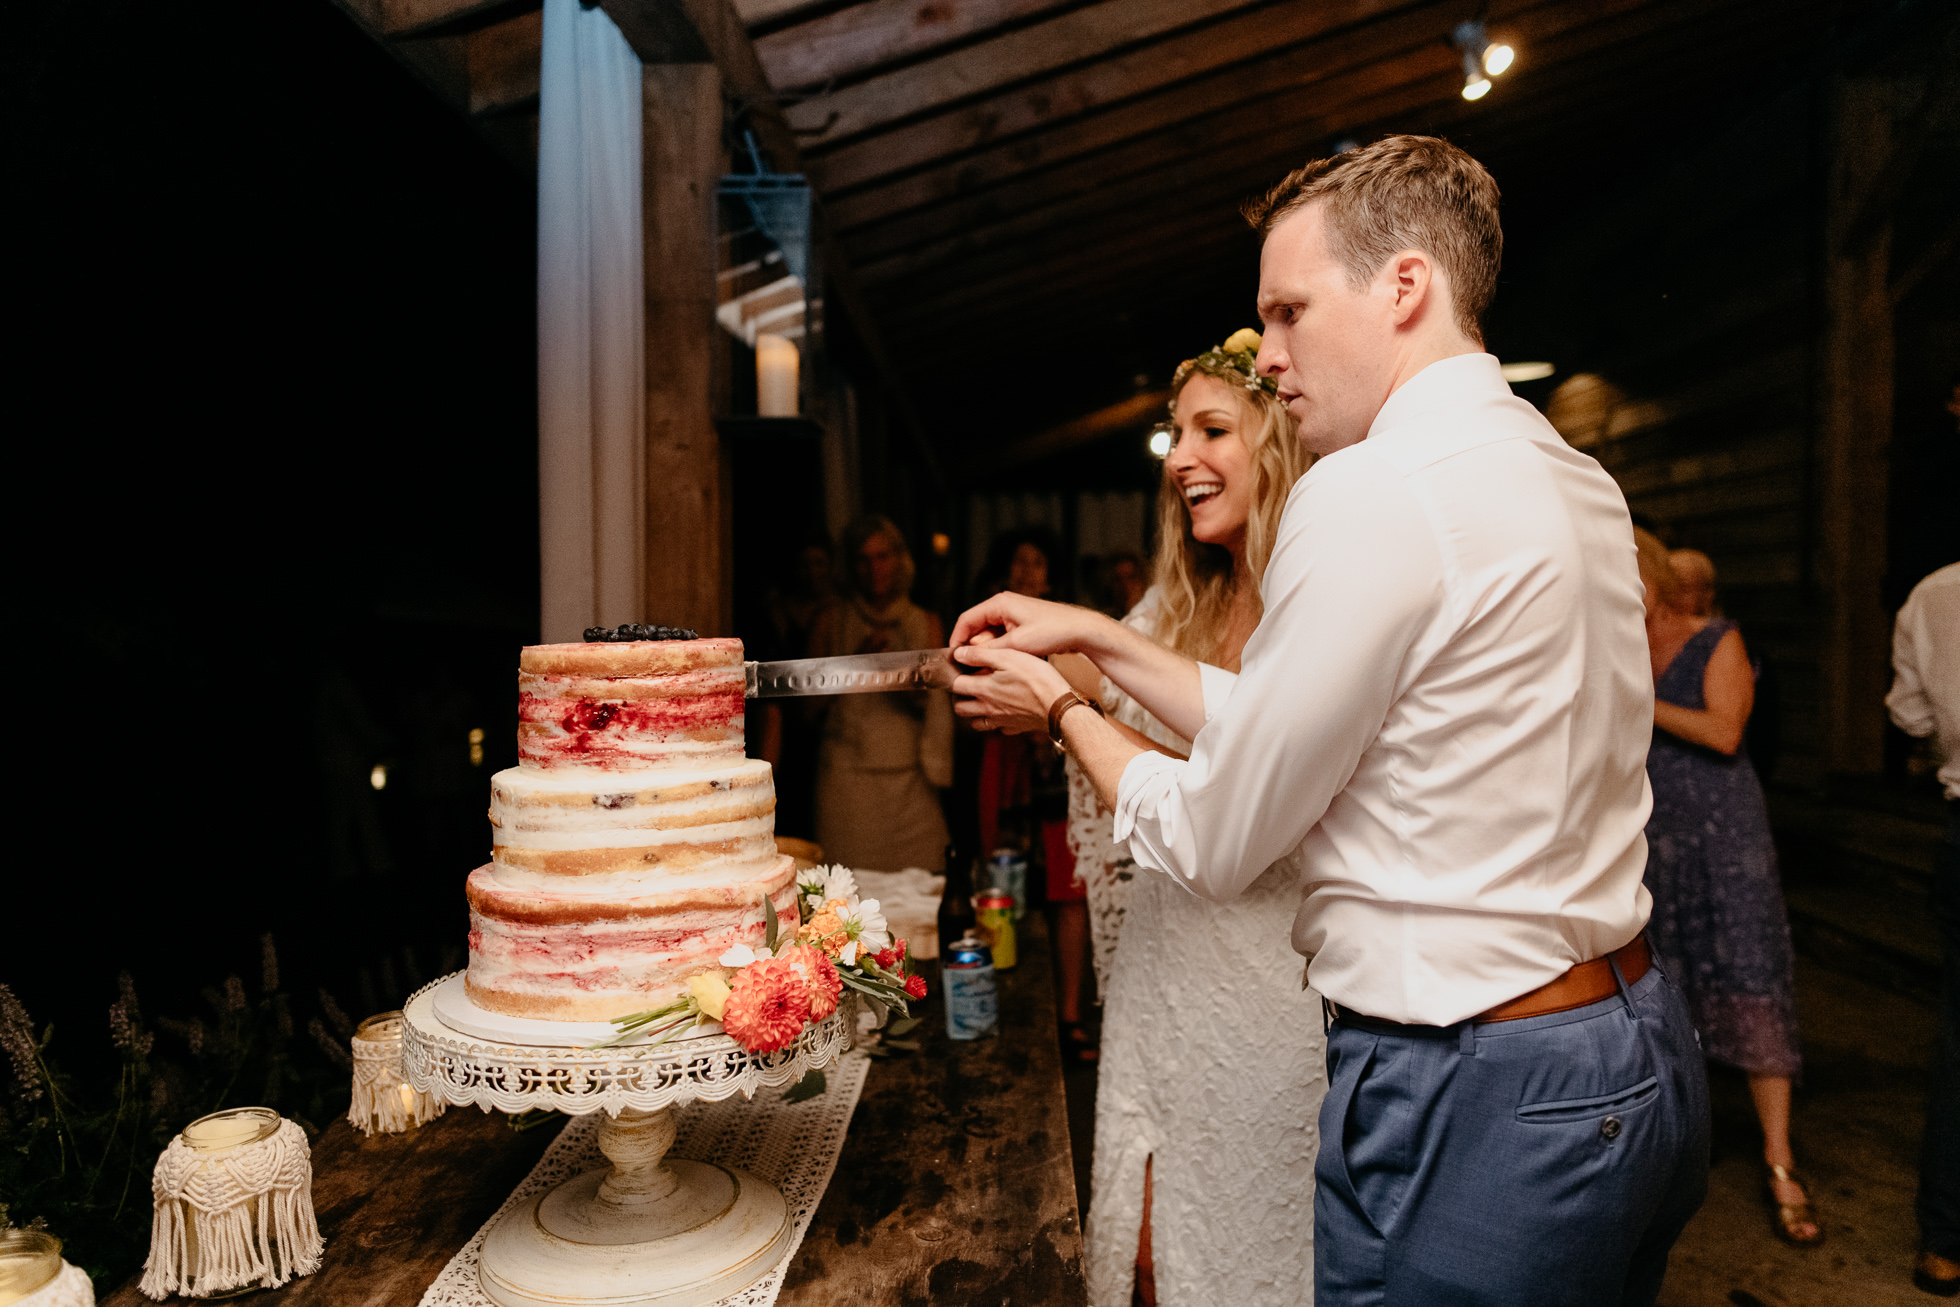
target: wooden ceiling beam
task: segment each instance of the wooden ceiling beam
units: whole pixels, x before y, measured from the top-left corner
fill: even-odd
[[[960,468],[965,479],[975,479],[1058,454],[1127,429],[1155,421],[1163,415],[1170,396],[1168,388],[1146,391],[1041,432],[988,448]]]
[[[837,198],[831,208],[841,228],[848,230],[929,205],[970,195],[1042,168],[1060,166],[1160,132],[1203,137],[1199,122],[1217,115],[1241,113],[1256,102],[1263,118],[1279,103],[1322,105],[1355,99],[1413,79],[1416,68],[1459,67],[1457,54],[1435,37],[1447,6],[1427,4],[1381,21],[1235,65],[1087,116]],[[1500,30],[1527,22],[1538,32],[1549,26],[1542,11],[1570,7],[1559,0],[1542,0],[1526,9],[1516,4],[1498,11],[1506,20]],[[1650,0],[1602,0],[1588,11],[1596,19],[1635,8]]]
[[[1209,206],[1171,215],[1106,240],[1084,241],[1078,237],[1028,250],[1022,265],[967,278],[938,290],[926,284],[907,284],[904,293],[875,301],[887,319],[897,325],[920,318],[958,316],[998,304],[1013,304],[1083,279],[1084,270],[1127,276],[1154,276],[1163,266],[1188,262],[1194,255],[1242,242],[1252,249],[1255,238],[1235,214]]]
[[[503,113],[519,107],[537,105],[540,92],[542,51],[543,16],[540,8],[460,37],[469,78],[469,110],[474,116]]]
[[[1053,321],[1054,311],[1047,301],[1056,293],[1069,296],[1090,292],[1097,284],[1122,285],[1156,284],[1165,246],[1173,246],[1176,263],[1208,265],[1214,277],[1229,244],[1225,231],[1207,225],[1210,214],[1204,210],[1164,222],[1134,241],[1125,237],[1088,243],[1072,228],[1073,255],[1060,246],[1018,246],[1030,255],[1015,272],[991,275],[984,270],[970,282],[941,295],[920,294],[885,310],[891,319],[910,333],[913,321],[939,320],[972,323],[981,331],[992,319],[1018,317],[1030,325]],[[1531,99],[1550,111],[1488,124],[1494,131],[1481,131],[1478,153],[1488,161],[1500,161],[1522,130],[1534,146],[1544,131],[1584,131],[1586,106],[1617,99],[1632,107],[1645,103],[1637,94],[1644,80],[1636,64],[1630,64],[1619,78],[1602,83],[1594,68],[1567,69],[1562,76],[1542,78]],[[1723,31],[1711,31],[1699,58],[1677,68],[1691,78],[1705,74],[1712,84],[1728,59]],[[1091,256],[1103,275],[1080,274],[1075,265]],[[1664,91],[1652,92],[1656,110],[1680,85],[1677,79]],[[923,277],[913,284],[930,285]],[[1456,112],[1446,102],[1441,109]]]
[[[1079,224],[1093,215],[1148,205],[1177,205],[1194,196],[1197,203],[1222,204],[1276,178],[1288,160],[1297,165],[1313,147],[1339,131],[1378,127],[1405,130],[1491,114],[1489,99],[1473,104],[1461,100],[1455,68],[1446,64],[1380,95],[1321,109],[1293,122],[1279,115],[1225,117],[1205,137],[1202,150],[1180,159],[1137,149],[1115,151],[1108,163],[1062,170],[1046,184],[1009,188],[1012,201],[996,208],[977,199],[952,206],[954,220],[893,224],[894,232],[922,231],[929,239],[899,252],[860,237],[851,241],[868,282],[919,274],[949,258],[971,262],[988,248],[1003,247],[1057,223]],[[1559,57],[1535,65],[1536,86],[1546,89],[1558,68],[1582,83],[1600,73],[1589,57],[1601,50],[1641,36],[1653,36],[1665,20],[1648,11],[1680,12],[1692,6],[1682,0],[1560,33],[1544,33]],[[1729,14],[1720,28],[1746,27],[1756,16]],[[1520,96],[1532,93],[1521,83],[1514,88]]]
[[[1180,29],[1204,27],[1259,0],[1102,0],[1061,15],[810,99],[790,109],[790,122],[812,142],[812,150],[863,135],[882,126],[983,95]],[[1330,0],[1342,9],[1372,7],[1369,0]]]
[[[780,90],[818,86],[869,71],[879,66],[924,55],[940,47],[999,28],[1004,24],[1030,19],[1066,4],[1070,0],[866,0],[806,21],[778,29],[755,40],[756,51],[773,85]]]
[[[1238,108],[1190,120],[1059,166],[1031,173],[980,193],[900,215],[848,232],[844,240],[863,265],[965,234],[1112,184],[1147,175],[1157,178],[1166,190],[1187,185],[1191,166],[1209,156],[1222,159],[1272,140],[1279,133],[1298,140],[1290,115],[1275,105],[1270,113],[1254,114]],[[1440,78],[1452,85],[1461,84],[1460,63],[1445,50],[1420,48],[1407,59],[1366,66],[1327,85],[1324,99],[1313,96],[1314,110],[1305,122],[1337,121],[1343,109],[1385,93],[1409,94],[1426,83],[1432,88]]]
[[[364,27],[379,38],[396,39],[427,34],[438,29],[468,27],[489,16],[499,20],[524,7],[541,8],[542,0],[335,0]]]
[[[828,195],[839,195],[861,185],[1038,130],[1074,121],[1089,112],[1110,107],[1185,80],[1270,54],[1277,47],[1292,47],[1396,11],[1398,0],[1339,0],[1335,3],[1291,5],[1241,14],[1055,76],[835,148],[826,142],[811,146],[811,176]]]

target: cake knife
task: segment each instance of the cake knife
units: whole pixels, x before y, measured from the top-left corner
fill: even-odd
[[[746,699],[881,692],[933,688],[948,689],[957,672],[946,648],[793,660],[744,663]]]

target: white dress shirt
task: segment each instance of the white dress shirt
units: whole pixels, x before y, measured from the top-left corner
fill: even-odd
[[[1917,738],[1934,737],[1942,758],[1938,776],[1948,799],[1960,799],[1960,562],[1939,569],[1918,582],[1896,617],[1893,647],[1894,683],[1885,700],[1892,721],[1903,731]]]
[[[1363,442],[1320,459],[1291,492],[1262,585],[1264,617],[1244,649],[1240,674],[1201,667],[1206,719],[1187,762],[1145,752],[1120,777],[1115,828],[1139,866],[1167,873],[1201,897],[1231,899],[1271,864],[1297,851],[1304,897],[1292,933],[1315,988],[1347,1009],[1389,1020],[1447,1026],[1527,992],[1632,940],[1649,918],[1644,827],[1652,803],[1644,765],[1653,726],[1653,686],[1630,517],[1619,487],[1593,459],[1570,448],[1531,405],[1513,395],[1490,354],[1437,361],[1388,398]]]

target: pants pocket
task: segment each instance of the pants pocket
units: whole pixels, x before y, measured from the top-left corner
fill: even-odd
[[[1650,1076],[1636,1084],[1621,1090],[1593,1096],[1520,1105],[1516,1113],[1518,1120],[1527,1124],[1558,1124],[1597,1119],[1643,1107],[1655,1099],[1660,1093],[1658,1077]]]

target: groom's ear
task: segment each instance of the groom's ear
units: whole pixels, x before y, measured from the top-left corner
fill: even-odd
[[[1382,273],[1392,321],[1397,328],[1412,324],[1427,308],[1434,309],[1437,301],[1447,301],[1447,287],[1433,258],[1423,250],[1411,248],[1402,251],[1391,257],[1384,266]]]

